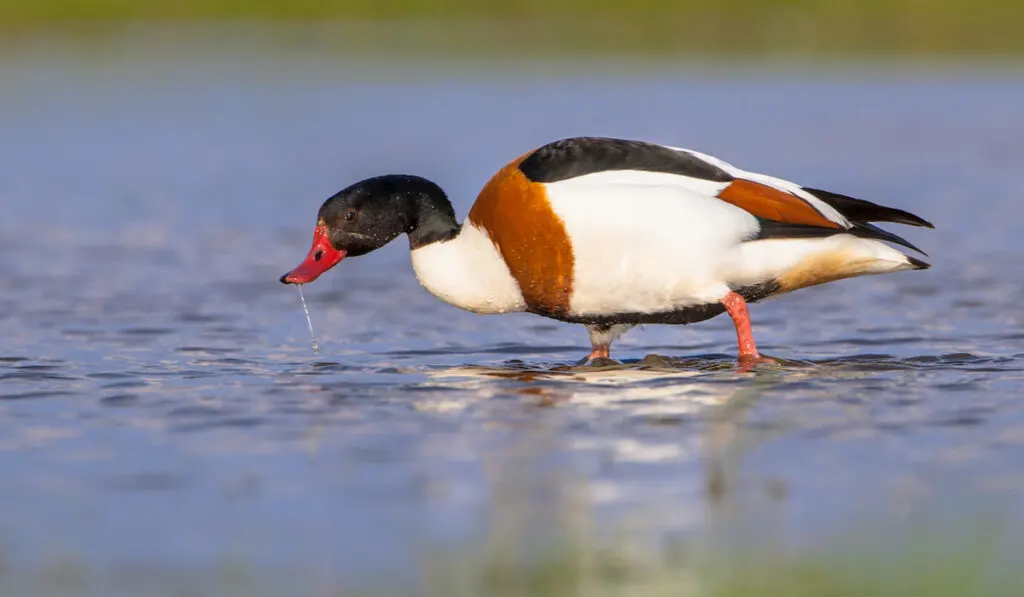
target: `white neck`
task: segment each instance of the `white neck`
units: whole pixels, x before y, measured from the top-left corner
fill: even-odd
[[[523,311],[526,307],[517,282],[512,276],[503,258],[485,231],[478,228],[467,222],[456,237],[447,241],[435,242],[411,251],[412,264],[418,280],[431,294],[452,305],[475,313],[488,314]]]

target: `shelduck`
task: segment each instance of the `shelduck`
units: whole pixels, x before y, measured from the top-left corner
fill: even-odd
[[[483,188],[461,226],[443,189],[429,180],[413,175],[386,175],[361,181],[328,198],[320,208],[310,253],[300,265],[280,278],[283,283],[309,284],[345,258],[366,254],[407,233],[415,276],[430,293],[449,304],[479,314],[526,312],[586,326],[593,348],[587,359],[610,356],[610,343],[634,326],[642,324],[691,324],[728,312],[736,327],[741,365],[762,361],[753,337],[747,303],[843,278],[929,268],[928,264],[886,243],[922,252],[908,241],[871,223],[888,222],[933,228],[931,223],[912,213],[742,169],[697,151],[632,140],[587,137],[558,140],[521,156],[497,172]]]

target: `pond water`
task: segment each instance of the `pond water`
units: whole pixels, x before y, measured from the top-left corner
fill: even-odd
[[[1002,513],[1005,528],[1019,528],[1024,482],[1024,255],[1019,223],[1024,217],[1024,72],[981,68],[734,66],[581,62],[514,64],[369,63],[357,56],[205,49],[158,56],[137,40],[96,50],[42,45],[0,55],[0,563],[0,585],[13,594],[157,594],[166,583],[234,581],[240,594],[274,594],[274,581],[297,595],[387,581],[417,583],[425,552],[519,533],[629,537],[647,546],[727,527],[809,546],[869,516],[902,520],[919,511]],[[934,222],[937,230],[897,230],[929,253],[932,270],[839,282],[751,307],[761,350],[784,363],[746,374],[734,370],[735,337],[727,317],[687,327],[652,326],[632,332],[614,346],[621,366],[577,367],[589,347],[583,329],[529,315],[475,316],[440,303],[416,284],[404,242],[341,265],[305,290],[321,351],[313,354],[297,292],[277,280],[306,253],[317,208],[325,197],[360,178],[398,171],[428,176],[447,189],[461,215],[494,170],[534,146],[572,134],[622,136],[692,147],[746,167],[911,210]]]

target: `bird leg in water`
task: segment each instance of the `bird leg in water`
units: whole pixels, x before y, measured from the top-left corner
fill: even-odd
[[[741,295],[735,292],[729,292],[721,301],[734,323],[736,328],[739,351],[738,361],[742,371],[748,371],[755,365],[759,363],[773,364],[778,362],[771,358],[760,355],[753,337],[749,315],[746,302]]]

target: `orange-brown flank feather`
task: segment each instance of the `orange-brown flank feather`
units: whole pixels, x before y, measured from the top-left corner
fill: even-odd
[[[841,226],[822,215],[809,204],[795,195],[758,183],[738,178],[718,194],[719,198],[744,210],[758,217],[782,222],[834,228],[840,228]]]
[[[553,316],[568,312],[573,283],[574,255],[563,223],[552,209],[543,184],[529,181],[518,168],[519,163],[530,154],[526,154],[506,166],[493,176],[480,193],[468,215],[469,224],[486,230],[519,285],[525,301],[531,311]]]

